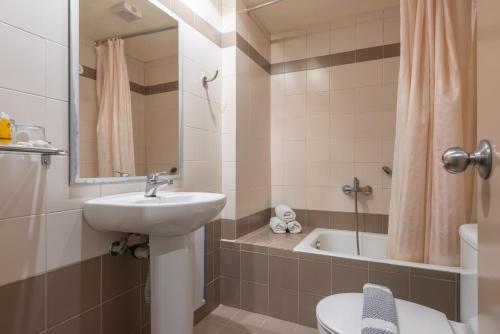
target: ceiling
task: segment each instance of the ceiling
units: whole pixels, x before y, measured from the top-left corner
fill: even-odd
[[[126,2],[138,8],[144,17],[133,22],[127,22],[112,12],[111,8],[124,0],[85,0],[80,2],[80,35],[86,39],[94,41],[116,36],[121,36],[164,28],[177,27],[177,21],[172,18],[160,9],[146,0],[126,0]],[[131,56],[141,61],[145,62],[177,54],[178,43],[177,38],[178,29],[146,35],[126,39],[126,53]]]
[[[285,0],[251,12],[251,16],[255,19],[269,32],[273,34],[296,30],[302,30],[313,25],[328,23],[333,22],[339,19],[383,8],[394,6],[398,6],[400,0]],[[244,0],[247,8],[268,2],[270,0]]]

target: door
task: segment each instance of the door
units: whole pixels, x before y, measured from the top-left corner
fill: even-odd
[[[477,35],[478,48],[477,69],[478,80],[477,84],[478,110],[478,139],[489,139],[492,145],[494,154],[492,174],[488,180],[483,181],[478,176],[477,201],[477,211],[479,234],[479,266],[478,270],[479,282],[479,334],[500,333],[500,0],[478,0]]]

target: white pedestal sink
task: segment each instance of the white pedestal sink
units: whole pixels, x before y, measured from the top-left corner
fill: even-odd
[[[84,215],[90,225],[99,230],[149,234],[150,238],[151,317],[151,324],[152,334],[191,334],[193,330],[193,240],[191,232],[208,223],[222,210],[226,202],[226,196],[222,194],[208,193],[164,192],[157,192],[157,197],[146,197],[142,193],[128,193],[98,198],[85,202],[83,209]]]

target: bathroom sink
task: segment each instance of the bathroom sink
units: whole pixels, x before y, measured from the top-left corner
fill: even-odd
[[[146,234],[166,237],[183,235],[193,231],[206,224],[220,212],[226,203],[226,196],[222,194],[194,192],[166,192],[158,191],[156,197],[145,197],[143,192],[127,193],[97,198],[85,202],[83,208],[84,215],[90,225],[99,230],[114,231]]]

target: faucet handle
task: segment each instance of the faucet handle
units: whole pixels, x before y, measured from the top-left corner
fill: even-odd
[[[154,172],[148,175],[148,180],[157,181],[160,176],[162,175],[166,175],[169,173],[165,171],[161,171],[159,172]]]

